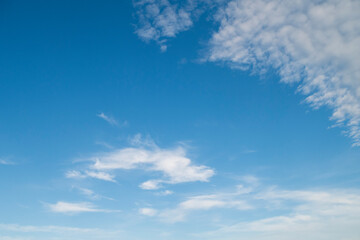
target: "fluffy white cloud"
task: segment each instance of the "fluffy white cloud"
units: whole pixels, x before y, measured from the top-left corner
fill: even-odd
[[[126,148],[117,150],[97,156],[91,159],[95,162],[89,167],[99,171],[110,171],[118,169],[142,169],[149,171],[161,172],[165,177],[161,179],[153,179],[145,182],[140,185],[143,189],[158,189],[162,183],[174,184],[179,183],[199,181],[206,182],[214,175],[214,171],[208,167],[201,165],[194,165],[189,158],[186,157],[186,151],[182,146],[174,149],[166,149],[154,148],[150,149],[138,148]]]
[[[115,210],[97,209],[96,206],[91,203],[85,202],[74,203],[68,202],[64,202],[60,201],[54,204],[47,204],[48,207],[50,211],[58,213],[73,214],[75,214],[85,212],[116,212]]]
[[[270,67],[277,69],[284,83],[300,83],[299,90],[307,96],[305,101],[315,108],[327,106],[334,110],[331,119],[339,125],[347,125],[348,135],[352,137],[355,145],[360,145],[360,57],[360,2],[355,0],[298,0],[292,1],[270,0],[232,0],[224,10],[219,12],[217,18],[220,23],[220,28],[213,36],[210,42],[209,61],[227,61],[231,66],[243,69],[252,68],[256,71],[263,71]]]
[[[83,178],[90,177],[108,181],[114,181],[115,175],[108,173],[110,172],[115,174],[117,170],[122,170],[141,169],[150,172],[158,172],[162,174],[162,177],[155,179],[151,179],[140,184],[140,188],[150,190],[160,188],[164,184],[175,184],[189,182],[194,182],[198,181],[203,182],[207,182],[214,174],[214,170],[204,165],[195,165],[186,155],[186,149],[181,146],[171,149],[162,149],[157,146],[151,141],[151,145],[147,139],[142,145],[142,140],[137,139],[136,142],[138,146],[119,149],[104,153],[101,153],[87,159],[92,162],[83,172],[71,170],[66,173],[67,178]]]
[[[140,210],[139,208],[139,213],[146,216],[155,216],[157,214],[157,210],[152,208],[141,208]]]

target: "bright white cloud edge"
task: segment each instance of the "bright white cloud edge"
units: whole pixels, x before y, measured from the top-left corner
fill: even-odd
[[[58,201],[57,203],[53,204],[46,204],[46,205],[50,211],[55,213],[74,214],[90,212],[102,212],[106,213],[115,212],[119,212],[118,210],[98,209],[94,204],[87,202],[70,202]]]
[[[146,139],[142,140],[137,134],[131,143],[136,143],[138,147],[129,147],[117,149],[109,152],[99,153],[88,159],[92,163],[81,170],[71,170],[66,173],[66,178],[74,178],[81,179],[90,177],[108,181],[114,181],[115,175],[119,170],[124,170],[141,169],[147,172],[157,172],[163,175],[156,179],[151,179],[140,184],[139,187],[146,190],[153,190],[161,188],[165,184],[176,184],[190,182],[208,182],[211,177],[215,174],[214,170],[207,166],[194,164],[187,156],[186,149],[182,146],[166,149],[158,147],[154,142]]]

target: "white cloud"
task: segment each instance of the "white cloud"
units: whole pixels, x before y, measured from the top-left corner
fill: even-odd
[[[108,149],[112,149],[115,148],[111,145],[103,141],[96,141],[95,144],[102,146]]]
[[[139,208],[139,213],[146,216],[155,216],[157,214],[157,210],[152,208],[141,208],[140,210]]]
[[[104,172],[85,171],[86,175],[90,177],[106,181],[115,182],[117,182],[114,179],[115,176],[112,175],[108,173]]]
[[[67,171],[65,174],[66,178],[82,179],[87,177],[86,176],[86,175],[83,174],[79,171],[73,170],[69,170],[71,171]]]
[[[325,1],[301,0],[292,1],[270,0],[234,0],[229,2],[226,8],[219,12],[217,18],[220,23],[220,29],[214,33],[210,43],[209,61],[224,61],[235,67],[243,69],[252,68],[256,71],[263,72],[269,67],[277,69],[283,82],[288,83],[298,82],[300,92],[308,96],[305,101],[315,108],[323,106],[330,107],[333,111],[331,118],[338,125],[347,125],[348,135],[354,139],[354,145],[360,145],[360,57],[360,2],[353,0],[329,0]]]
[[[96,171],[98,172],[93,171],[89,171],[87,170],[83,172],[82,172],[75,170],[70,170],[65,173],[65,175],[67,178],[80,179],[84,179],[89,177],[101,180],[113,182],[116,182],[114,178],[115,178],[115,176],[106,172]]]
[[[101,113],[97,115],[100,119],[101,118],[107,122],[112,125],[118,125],[118,122],[113,118],[104,114],[105,113]]]
[[[186,157],[186,150],[182,147],[178,147],[174,149],[161,149],[157,147],[149,149],[139,148],[126,148],[99,155],[91,159],[95,162],[89,167],[99,171],[110,171],[118,169],[143,169],[147,171],[161,172],[163,174],[163,178],[159,179],[152,179],[141,184],[141,187],[145,189],[155,189],[159,188],[161,183],[173,184],[198,181],[206,182],[214,175],[214,171],[208,167],[201,165],[194,165],[189,158]]]
[[[166,222],[174,222],[185,221],[187,216],[191,214],[194,211],[205,211],[213,209],[217,209],[232,208],[242,211],[249,210],[253,208],[253,207],[249,202],[239,199],[235,197],[231,197],[221,194],[215,194],[211,195],[202,195],[191,197],[184,201],[178,204],[178,206],[174,209],[167,209],[162,211],[159,215],[162,220]]]
[[[201,15],[205,10],[214,8],[227,0],[188,0],[184,1],[166,0],[135,0],[134,5],[138,22],[136,33],[142,40],[147,41],[151,40],[157,42],[160,46],[161,51],[167,51],[167,43],[168,39],[173,38],[179,33],[187,30],[191,28],[193,24]]]
[[[193,24],[192,18],[191,14],[194,7],[191,3],[196,1],[188,1],[183,7],[180,3],[174,4],[167,0],[141,0],[139,1],[134,1],[134,5],[137,10],[137,15],[139,22],[139,26],[136,32],[140,38],[146,41],[153,40],[157,41],[160,45],[162,51],[166,51],[166,43],[165,45],[166,38],[175,37],[177,33],[184,31],[190,28]]]
[[[99,231],[99,229],[87,228],[64,227],[65,226],[40,226],[24,225],[26,226],[15,224],[0,224],[0,229],[4,231],[24,232],[95,232]]]
[[[206,239],[235,239],[243,240],[248,239],[273,240],[285,240],[289,239],[296,240],[304,239],[315,240],[330,240],[345,239],[354,240],[358,238],[360,231],[358,228],[360,221],[358,217],[360,213],[360,192],[353,190],[330,190],[326,191],[304,190],[281,190],[274,187],[256,189],[244,195],[246,201],[251,202],[257,212],[256,216],[263,216],[252,221],[244,221],[229,225],[224,225],[217,230],[202,235],[202,237],[206,236]]]
[[[129,138],[129,142],[132,146],[141,147],[145,147],[156,148],[157,146],[153,140],[150,136],[143,137],[142,134],[139,133],[133,136],[134,137]]]
[[[298,240],[302,239],[317,240],[335,240],[342,239],[353,240],[358,239],[360,231],[358,227],[360,223],[360,192],[356,190],[283,190],[273,186],[269,187],[263,186],[257,178],[251,176],[247,176],[242,179],[242,184],[236,186],[235,191],[225,191],[204,195],[192,196],[179,203],[173,208],[157,210],[157,214],[149,216],[158,218],[166,222],[172,223],[191,219],[190,214],[203,212],[208,221],[213,221],[207,215],[206,211],[220,209],[222,214],[224,209],[233,209],[233,213],[243,217],[242,211],[246,211],[246,218],[241,217],[242,221],[236,223],[236,218],[228,218],[218,226],[217,230],[195,234],[198,239],[231,240],[235,239],[240,240],[254,239],[265,240]]]
[[[115,199],[104,196],[98,194],[93,191],[93,190],[85,188],[77,188],[81,193],[82,194],[89,198],[89,199],[96,200],[105,199],[109,200],[113,200]]]
[[[9,224],[0,224],[0,233],[1,231],[0,240],[25,240],[54,239],[66,239],[70,240],[95,239],[118,239],[123,235],[121,230],[114,230],[94,228],[84,228],[61,226],[56,226],[52,225],[44,226],[29,225]],[[11,233],[11,237],[4,236],[2,235],[8,232]],[[14,236],[13,233],[16,233],[17,236]]]
[[[10,161],[6,159],[0,158],[0,165],[14,165],[14,162]]]
[[[208,210],[215,209],[233,208],[240,211],[250,210],[254,208],[247,199],[242,199],[244,192],[238,189],[236,191],[229,193],[220,193],[205,195],[200,195],[189,197],[185,200],[179,203],[175,208],[171,209],[166,209],[158,211],[157,216],[162,220],[166,222],[174,223],[176,222],[185,221],[187,216],[196,211],[204,211]],[[252,192],[249,190],[247,193]]]
[[[172,195],[174,192],[170,190],[167,190],[163,191],[156,193],[158,196],[165,196]]]
[[[149,172],[161,173],[162,176],[156,179],[151,179],[140,184],[140,188],[149,190],[158,189],[164,184],[175,184],[189,182],[194,182],[198,181],[203,182],[207,182],[214,174],[214,170],[204,165],[195,165],[186,155],[186,150],[182,145],[176,148],[166,149],[162,149],[157,146],[151,140],[151,144],[147,139],[145,143],[141,143],[141,140],[137,139],[136,143],[139,147],[133,147],[118,149],[108,152],[97,154],[87,160],[93,162],[82,171],[71,170],[66,173],[66,177],[71,178],[83,178],[90,177],[108,181],[114,181],[116,170],[123,170],[140,169]]]
[[[167,38],[175,37],[179,32],[188,30],[201,13],[207,10],[210,15],[208,19],[212,20],[216,19],[220,26],[214,33],[209,43],[209,51],[206,60],[216,62],[220,61],[228,63],[232,67],[245,70],[249,69],[262,74],[269,68],[277,69],[283,83],[298,84],[298,91],[306,96],[305,101],[315,109],[325,106],[333,110],[330,119],[334,121],[334,126],[346,126],[346,134],[352,138],[354,146],[360,146],[360,57],[360,6],[360,2],[356,0],[297,0],[285,2],[281,0],[234,0],[222,1],[192,0],[181,2],[162,0],[144,0],[134,2],[140,23],[136,33],[144,40],[156,40],[165,50]],[[213,8],[217,8],[216,14],[211,16]]]
[[[145,190],[150,190],[159,189],[161,186],[161,182],[163,181],[157,180],[148,180],[150,181],[143,182],[143,183],[139,185],[139,187]]]
[[[99,209],[94,205],[92,203],[86,202],[79,202],[77,203],[65,202],[60,201],[54,204],[47,204],[48,207],[50,211],[58,213],[73,214],[81,213],[86,212],[116,212],[116,210],[113,210]]]

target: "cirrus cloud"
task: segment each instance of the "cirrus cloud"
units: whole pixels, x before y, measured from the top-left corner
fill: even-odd
[[[233,67],[244,69],[252,68],[256,71],[263,72],[270,68],[277,69],[283,83],[299,83],[298,91],[306,95],[305,101],[315,108],[326,106],[333,110],[331,118],[338,125],[347,125],[347,133],[354,141],[354,145],[360,146],[360,58],[360,2],[352,0],[342,1],[338,0],[316,1],[311,0],[286,2],[279,0],[233,0],[218,14],[217,19],[220,23],[220,29],[214,33],[210,41],[209,61],[223,61],[229,63]]]
[[[297,0],[285,2],[281,0],[241,0],[215,1],[197,0],[176,2],[157,0],[146,0],[135,4],[139,18],[139,26],[137,33],[142,39],[159,41],[160,45],[170,37],[175,37],[177,33],[189,29],[194,23],[199,13],[207,10],[210,14],[209,20],[214,22],[220,27],[214,31],[209,41],[208,51],[204,61],[217,62],[225,62],[231,67],[246,70],[250,69],[257,73],[263,74],[269,69],[274,69],[278,72],[281,82],[299,86],[297,91],[307,96],[304,101],[313,108],[328,107],[332,112],[330,119],[334,122],[334,126],[345,126],[345,133],[352,138],[354,146],[360,146],[360,57],[360,2],[356,0]],[[215,7],[217,14],[211,15]]]

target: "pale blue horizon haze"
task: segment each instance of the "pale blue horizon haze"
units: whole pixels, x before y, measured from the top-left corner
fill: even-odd
[[[358,240],[360,236],[360,2],[356,0],[319,0],[291,1],[269,0],[207,0],[41,1],[1,0],[0,8],[0,240],[199,240],[300,240]]]

